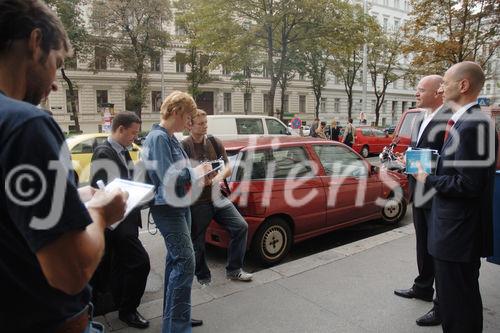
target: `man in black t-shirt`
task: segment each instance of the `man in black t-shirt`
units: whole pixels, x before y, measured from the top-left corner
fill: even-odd
[[[93,190],[87,187],[80,190],[76,189],[72,173],[67,173],[71,163],[62,132],[50,115],[35,106],[56,87],[54,83],[56,70],[72,50],[60,20],[39,0],[5,0],[0,2],[0,102],[0,219],[0,331],[6,332],[83,332],[89,327],[87,311],[90,293],[87,283],[97,266],[104,250],[104,228],[123,217],[126,195],[120,192],[108,193]],[[81,200],[86,201],[87,209]]]

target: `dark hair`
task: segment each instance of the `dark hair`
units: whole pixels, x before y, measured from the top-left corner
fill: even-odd
[[[352,118],[348,118],[348,122],[351,123],[353,122],[353,119]]]
[[[63,48],[67,55],[72,54],[71,45],[66,32],[59,18],[48,8],[46,4],[39,0],[0,0],[0,56],[8,51],[15,40],[28,39],[31,33],[35,29],[40,29],[41,33],[41,47],[47,56],[51,49],[57,50]]]
[[[114,132],[121,126],[122,126],[127,129],[128,128],[134,123],[142,124],[140,123],[142,123],[140,118],[133,112],[128,111],[124,111],[115,115],[112,122],[112,132]]]
[[[320,125],[321,123],[321,126],[326,126],[326,122],[325,121],[321,121]]]

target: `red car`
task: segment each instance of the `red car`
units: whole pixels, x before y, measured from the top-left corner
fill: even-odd
[[[406,176],[392,172],[382,172],[344,144],[315,138],[289,137],[264,137],[251,140],[239,140],[223,141],[233,166],[233,172],[228,180],[232,193],[230,197],[237,206],[249,225],[248,246],[264,265],[272,265],[281,261],[288,253],[293,243],[298,242],[341,228],[367,221],[380,218],[389,223],[397,223],[405,216],[408,199],[408,184]],[[229,240],[229,234],[213,220],[208,229],[206,237],[207,242],[220,247],[227,248]]]
[[[361,127],[356,127],[354,141],[352,148],[366,158],[371,154],[378,154],[382,151],[384,147],[388,145],[392,142],[393,138],[383,131],[372,127],[363,126]]]
[[[411,134],[416,123],[417,116],[424,110],[420,109],[410,109],[403,113],[395,129],[393,137],[393,141],[397,143],[394,149],[395,152],[402,153],[406,151],[411,142]]]

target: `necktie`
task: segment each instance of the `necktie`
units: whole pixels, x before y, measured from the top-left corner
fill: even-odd
[[[447,123],[446,129],[445,132],[444,141],[446,141],[448,137],[449,133],[451,130],[451,129],[455,123],[455,121],[451,119],[449,119]]]

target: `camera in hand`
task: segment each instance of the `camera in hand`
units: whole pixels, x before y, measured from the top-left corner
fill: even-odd
[[[219,160],[215,160],[217,161],[212,161],[210,162],[212,167],[212,169],[216,169],[219,168],[220,164],[221,164]]]

